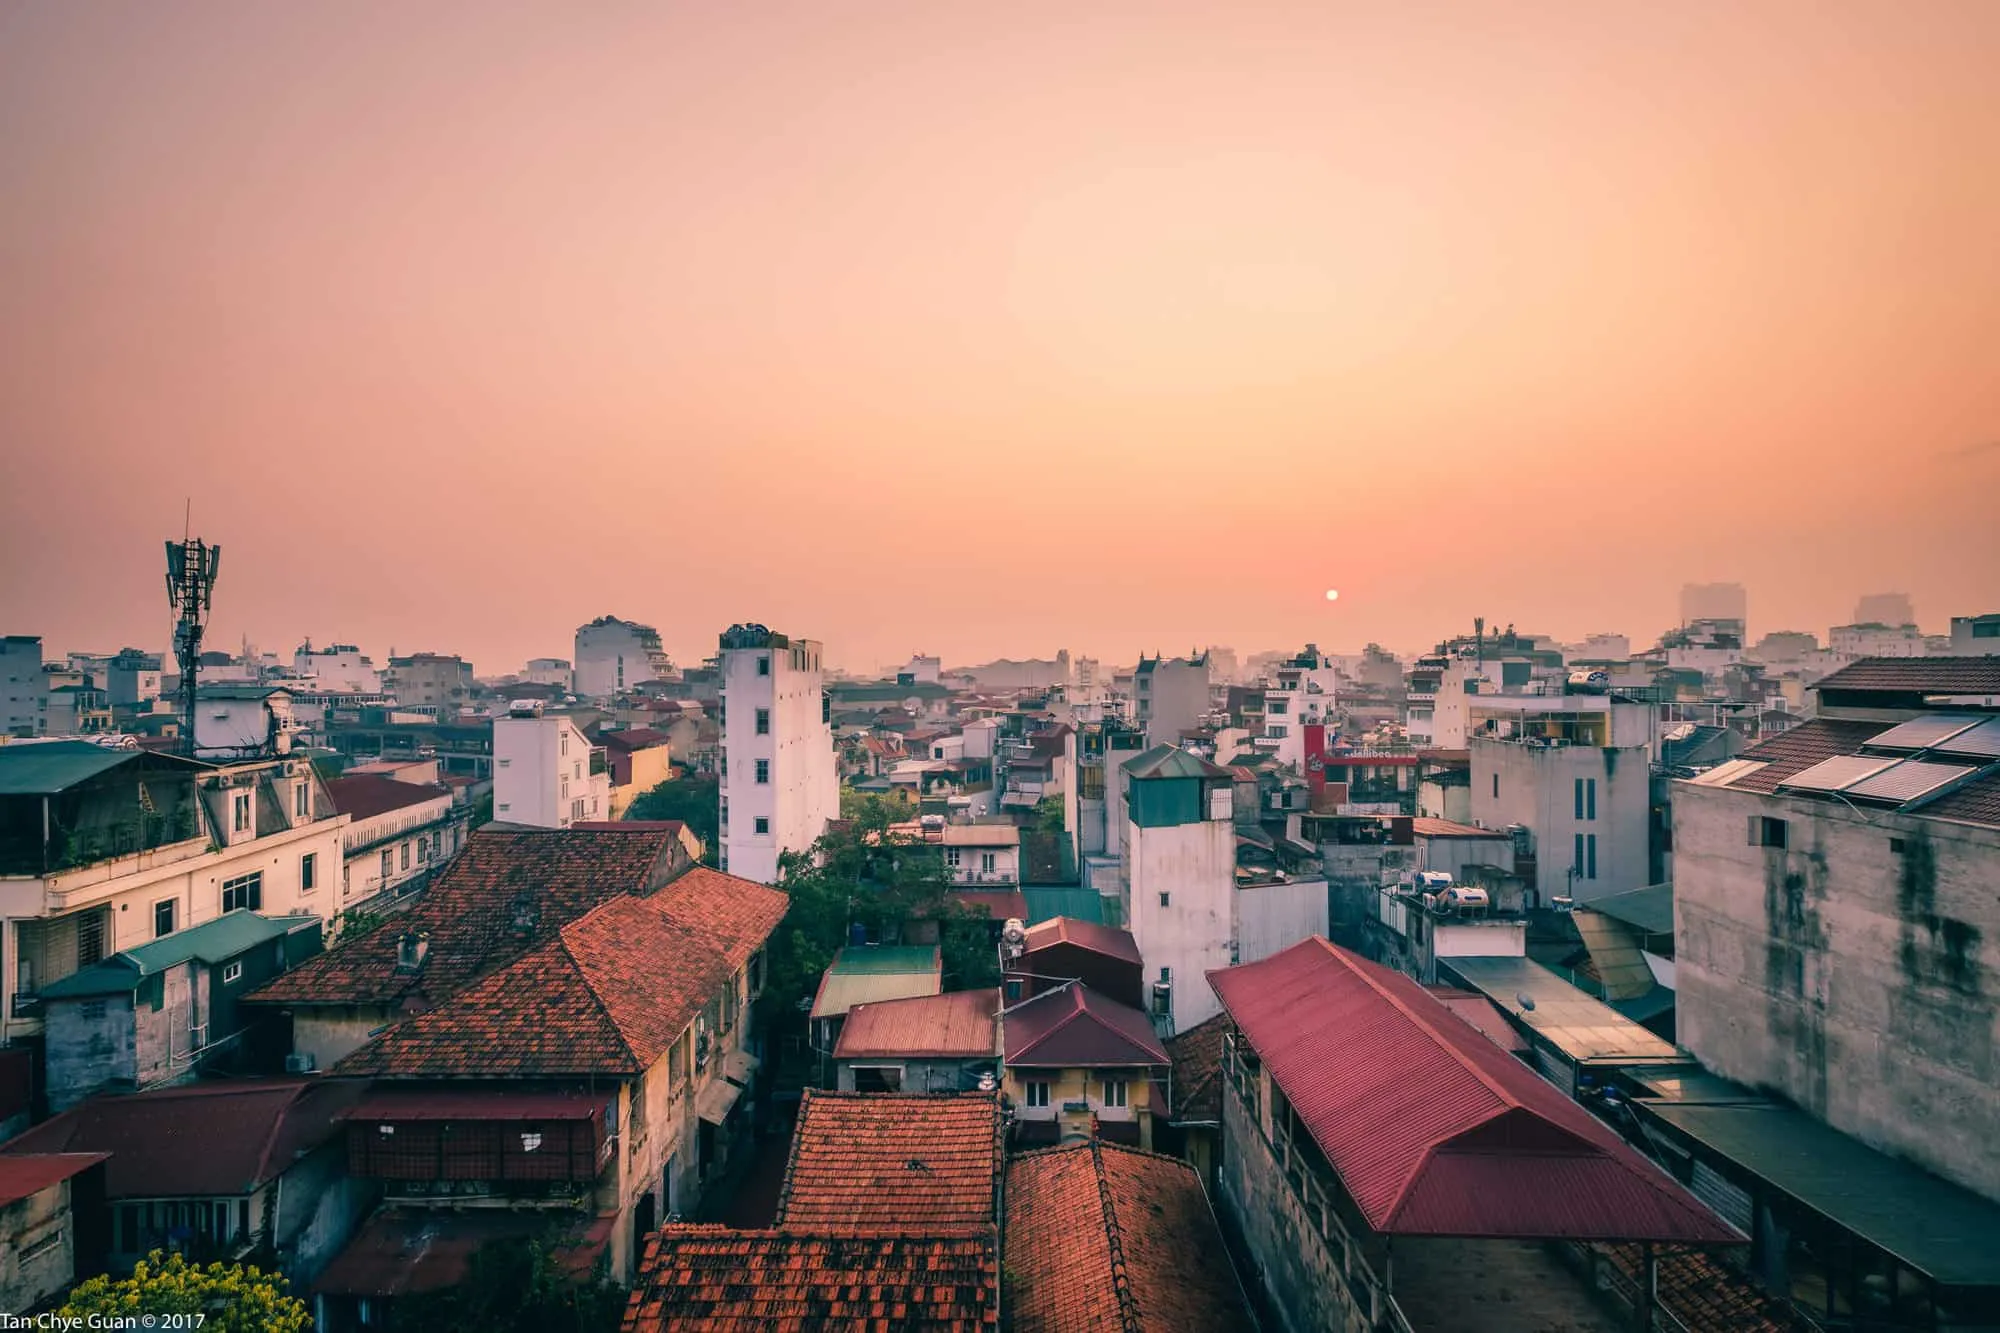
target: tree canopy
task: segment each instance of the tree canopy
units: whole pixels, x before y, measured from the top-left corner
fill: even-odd
[[[312,1323],[306,1303],[289,1294],[289,1282],[283,1275],[247,1265],[224,1263],[191,1266],[182,1255],[154,1251],[138,1263],[128,1278],[95,1277],[74,1288],[58,1313],[59,1318],[79,1321],[72,1326],[108,1326],[103,1317],[206,1315],[202,1328],[217,1333],[303,1333]]]
[[[704,848],[703,861],[713,865],[719,832],[719,783],[715,775],[691,774],[663,782],[641,794],[625,812],[624,818],[630,820],[677,820],[686,824],[702,842]]]
[[[483,1244],[472,1257],[466,1279],[455,1287],[397,1298],[396,1326],[439,1333],[616,1333],[627,1302],[625,1293],[598,1273],[581,1277],[564,1269],[552,1240],[510,1239]]]

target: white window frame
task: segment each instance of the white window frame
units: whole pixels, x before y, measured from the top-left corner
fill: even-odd
[[[225,964],[222,976],[223,985],[233,984],[241,980],[243,972],[243,963],[239,960]]]
[[[1052,1084],[1046,1080],[1024,1080],[1024,1107],[1034,1110],[1048,1110],[1052,1104]]]

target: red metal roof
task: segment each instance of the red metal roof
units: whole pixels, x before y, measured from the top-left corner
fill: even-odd
[[[964,1058],[992,1057],[996,1055],[996,1016],[1000,1008],[999,990],[987,989],[858,1004],[848,1011],[833,1055],[838,1059],[873,1056]]]
[[[451,790],[442,785],[412,783],[374,774],[357,774],[326,779],[325,785],[336,810],[360,821],[389,811],[451,798]]]
[[[1127,1067],[1171,1064],[1146,1015],[1074,981],[1018,1004],[1005,1012],[1002,1018],[1006,1064],[1036,1068]]]
[[[1511,1053],[1523,1053],[1530,1050],[1530,1045],[1493,1002],[1480,993],[1444,986],[1426,986],[1425,990],[1453,1014],[1479,1031]]]
[[[605,1097],[569,1092],[548,1092],[496,1090],[407,1090],[379,1087],[334,1117],[339,1121],[379,1121],[402,1122],[433,1121],[582,1121],[594,1119],[602,1113]]]
[[[558,1215],[542,1212],[412,1210],[385,1208],[376,1213],[311,1286],[318,1294],[386,1298],[459,1286],[469,1275],[473,1254],[488,1243],[511,1238],[546,1240],[552,1225],[563,1225]],[[586,1279],[608,1243],[616,1218],[610,1215],[568,1222],[551,1255],[559,1266],[578,1280]]]
[[[1004,1159],[1003,1124],[998,1097],[991,1094],[865,1094],[805,1091],[778,1209],[777,1224],[781,1230],[847,1233],[872,1228],[938,1234],[996,1224],[995,1198]]]
[[[1136,965],[1143,965],[1143,959],[1132,935],[1125,930],[1083,920],[1057,916],[1040,922],[1026,930],[1025,953],[1029,954],[1059,944],[1067,944]]]
[[[83,1153],[0,1154],[0,1206],[20,1201],[61,1182],[109,1158],[106,1153]]]
[[[993,920],[1003,922],[1010,919],[1026,919],[1028,915],[1026,900],[1019,890],[979,890],[953,889],[950,895],[951,899],[962,903],[969,908],[982,912]]]
[[[1729,1244],[1744,1240],[1594,1117],[1426,993],[1416,982],[1314,937],[1259,962],[1207,973],[1224,1006],[1333,1167],[1370,1226],[1379,1233],[1484,1238],[1553,1238]]]

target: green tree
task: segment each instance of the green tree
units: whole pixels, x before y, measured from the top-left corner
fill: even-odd
[[[915,817],[916,811],[910,802],[890,794],[857,791],[853,788],[842,786],[839,793],[840,818],[851,820],[873,820],[880,818],[885,824],[903,821]]]
[[[1064,805],[1061,796],[1049,796],[1040,800],[1033,809],[1031,829],[1038,833],[1060,834],[1065,831]]]
[[[217,1333],[302,1333],[313,1324],[305,1303],[289,1294],[289,1282],[283,1275],[251,1266],[223,1263],[191,1265],[179,1254],[168,1256],[155,1249],[125,1278],[95,1277],[76,1287],[58,1313],[59,1318],[84,1321],[105,1316],[206,1315],[202,1328]]]
[[[493,821],[495,812],[493,792],[490,790],[475,802],[470,828],[477,829]]]
[[[396,1326],[441,1333],[612,1333],[619,1328],[627,1294],[598,1272],[582,1278],[564,1268],[552,1239],[511,1239],[486,1243],[473,1255],[465,1281],[454,1287],[402,1297],[396,1303]]]
[[[719,830],[719,780],[711,775],[692,774],[681,778],[667,780],[641,794],[627,810],[624,817],[629,820],[677,820],[686,824],[704,844],[704,862],[713,863]]]

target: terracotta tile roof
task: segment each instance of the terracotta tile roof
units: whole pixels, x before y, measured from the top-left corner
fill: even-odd
[[[1061,943],[1134,964],[1143,965],[1143,959],[1132,935],[1126,930],[1079,919],[1058,916],[1037,923],[1026,930],[1026,955]]]
[[[727,983],[740,963],[723,953],[725,947],[745,958],[761,941],[693,926],[687,900],[675,903],[675,885],[649,898],[619,897],[562,927],[557,937],[426,1013],[402,1022],[337,1064],[338,1072],[389,1077],[526,1078],[598,1074],[616,1076],[636,1074],[650,1068]],[[745,886],[782,899],[773,889]]]
[[[1858,691],[1931,694],[2000,694],[2000,655],[1860,659],[1821,678],[1812,688],[1819,691]]]
[[[193,1084],[124,1095],[94,1097],[0,1145],[3,1154],[107,1153],[106,1196],[110,1199],[245,1195],[274,1178],[300,1157],[337,1134],[336,1116],[367,1092],[365,1081],[317,1078],[313,1079],[252,1079]]]
[[[650,1239],[622,1326],[624,1333],[881,1333],[987,1333],[998,1328],[999,1276],[995,1239],[991,1230],[947,1236],[806,1234],[790,1231],[740,1231],[716,1226],[668,1225]]]
[[[1004,1296],[1014,1333],[1127,1333],[1199,1333],[1252,1326],[1244,1298],[1198,1175],[1182,1161],[1092,1140],[1025,1154],[1012,1161],[1007,1174],[1008,1220],[1003,1252]]]
[[[631,751],[669,745],[670,738],[666,733],[648,728],[627,728],[619,730],[601,731],[596,740],[605,747]]]
[[[996,1094],[866,1094],[805,1091],[777,1215],[779,1229],[844,1234],[875,1229],[930,1234],[995,1225],[995,1196],[1003,1163],[1002,1120]]]
[[[474,833],[413,907],[358,938],[344,940],[253,993],[251,1000],[288,1004],[392,1005],[404,1001],[417,1008],[440,1002],[548,940],[561,926],[611,899],[656,888],[664,878],[679,840],[666,832],[480,831]],[[413,973],[397,970],[398,938],[406,932],[428,932],[430,950],[423,970]],[[536,914],[535,930],[522,937],[513,927],[517,899],[531,904]]]
[[[450,1288],[467,1280],[474,1252],[490,1242],[512,1238],[547,1241],[553,1217],[544,1212],[409,1210],[390,1207],[377,1211],[310,1287],[316,1294],[387,1298]],[[554,1261],[575,1279],[586,1280],[609,1241],[615,1216],[556,1222],[563,1228],[553,1248]]]
[[[1992,826],[2000,826],[2000,772],[1992,772],[1976,778],[1939,798],[1916,807],[1915,812],[1926,816],[1949,819]]]
[[[862,1004],[849,1009],[834,1051],[835,1059],[875,1056],[930,1057],[971,1059],[997,1056],[996,1026],[1000,1000],[998,989],[985,989]]]
[[[1151,1022],[1142,1012],[1108,998],[1079,982],[1070,982],[1009,1008],[1002,1017],[1006,1064],[1045,1068],[1164,1066],[1171,1061],[1153,1031]]]
[[[790,901],[782,891],[704,866],[693,867],[655,894],[654,899],[671,920],[705,935],[734,967],[741,967],[764,943],[785,914]]]
[[[1222,1115],[1221,1088],[1221,1067],[1223,1040],[1231,1025],[1226,1014],[1217,1014],[1206,1021],[1166,1039],[1164,1045],[1171,1059],[1170,1110],[1171,1120],[1176,1123],[1220,1122]]]
[[[451,797],[451,789],[443,785],[411,783],[373,774],[363,774],[328,778],[324,784],[336,811],[350,815],[356,822],[390,811]]]
[[[14,1154],[0,1151],[0,1207],[20,1201],[79,1174],[97,1163],[108,1160],[108,1154],[87,1152],[68,1153]]]
[[[1799,1333],[1807,1326],[1793,1319],[1779,1302],[1764,1293],[1744,1274],[1696,1250],[1659,1253],[1656,1263],[1656,1291],[1661,1302],[1686,1328],[1708,1333]],[[1604,1246],[1613,1263],[1636,1283],[1644,1279],[1643,1251],[1636,1245]]]
[[[1820,718],[1808,721],[1744,751],[1737,758],[1761,763],[1765,766],[1726,783],[1732,789],[1771,794],[1783,780],[1832,756],[1856,753],[1865,741],[1887,729],[1887,723]]]
[[[1370,1227],[1383,1234],[1741,1244],[1743,1239],[1603,1124],[1407,978],[1314,937],[1258,962],[1207,973],[1222,1003],[1337,1173]]]

